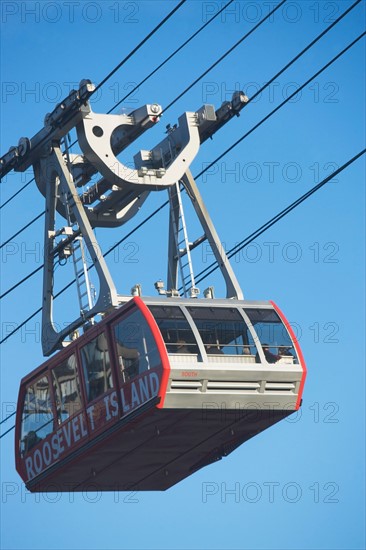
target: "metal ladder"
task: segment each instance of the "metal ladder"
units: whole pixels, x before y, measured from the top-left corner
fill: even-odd
[[[181,279],[181,283],[183,288],[184,297],[188,297],[188,291],[190,297],[197,297],[199,290],[195,285],[195,281],[194,276],[190,248],[191,243],[189,242],[183,207],[180,186],[180,182],[176,182],[169,190],[170,210],[174,234],[174,238]],[[187,286],[188,281],[191,284],[187,290]],[[186,256],[185,264],[183,257]]]
[[[85,255],[83,240],[81,236],[77,236],[72,244],[72,254],[74,270],[81,316],[82,316],[93,307],[94,303],[91,284],[88,271]],[[93,324],[93,319],[90,320]]]
[[[92,291],[92,287],[89,276],[87,263],[85,257],[85,253],[83,237],[79,235],[72,241],[71,246],[74,270],[81,317],[84,317],[86,312],[92,309],[94,305],[94,297]],[[66,135],[63,140],[67,162],[70,169],[71,163],[69,146],[70,140],[70,136]],[[72,226],[70,210],[70,207],[67,194],[64,194],[64,201],[66,209],[68,223],[70,227]],[[94,324],[94,318],[91,318],[89,323]]]

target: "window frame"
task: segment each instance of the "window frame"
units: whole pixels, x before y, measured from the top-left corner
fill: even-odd
[[[48,438],[55,430],[56,426],[57,416],[55,404],[55,398],[50,373],[50,369],[46,368],[41,372],[37,373],[32,379],[27,382],[23,389],[22,395],[20,396],[20,416],[19,429],[15,439],[16,445],[18,445],[20,457],[24,460],[28,452],[35,450],[41,442]],[[22,437],[23,425],[23,417],[27,393],[29,388],[35,385],[41,378],[46,378],[48,382],[50,406],[50,410],[52,410],[52,430],[43,438],[42,438],[26,451],[22,451],[21,444],[22,446],[22,441],[26,436]],[[36,430],[38,431],[42,427],[42,426]],[[35,430],[30,430],[28,433]],[[51,419],[49,423],[51,424]]]
[[[52,385],[54,402],[54,406],[56,413],[54,426],[56,430],[56,428],[63,425],[66,422],[70,420],[75,416],[85,412],[86,397],[83,393],[83,382],[81,374],[80,362],[78,352],[77,346],[72,352],[64,356],[62,360],[55,364],[49,367],[48,371],[52,381]],[[68,417],[63,420],[61,416],[59,421],[58,413],[58,409],[56,399],[56,393],[54,388],[53,383],[54,370],[68,360],[73,354],[75,356],[76,368],[76,374],[78,378],[79,386],[80,408]]]
[[[109,326],[111,333],[111,339],[113,342],[113,356],[116,369],[116,374],[119,388],[121,388],[128,384],[129,384],[143,374],[157,368],[157,366],[144,370],[125,380],[123,373],[125,369],[121,369],[119,361],[119,354],[117,348],[117,343],[116,330],[119,324],[127,320],[131,316],[137,313],[142,316],[145,326],[148,330],[156,349],[156,352],[159,359],[159,367],[162,360],[158,342],[157,341],[153,330],[145,316],[143,310],[135,303],[130,307],[122,315],[112,320]],[[147,306],[147,308],[150,314],[154,319],[155,323],[157,323],[152,313]]]
[[[204,347],[198,330],[191,316],[188,311],[186,306],[178,304],[150,304],[146,307],[148,307],[149,311],[158,327],[166,349],[167,353],[169,357],[173,357],[179,355],[184,355],[195,356],[202,361]],[[174,308],[179,310],[182,315],[182,319],[186,321],[193,335],[195,341],[193,345],[197,347],[197,351],[185,351],[181,352],[177,351],[170,351],[167,346],[171,345],[177,346],[179,342],[175,342],[170,344],[165,340],[162,332],[160,328],[158,323],[159,319],[156,319],[153,312],[151,311],[151,307]]]
[[[286,366],[287,363],[280,360],[272,362],[267,361],[263,347],[265,344],[261,339],[247,312],[253,310],[259,310],[271,312],[279,321],[268,321],[268,323],[281,325],[282,329],[288,337],[291,344],[291,346],[287,346],[279,344],[276,346],[269,343],[267,348],[277,348],[278,351],[280,347],[285,347],[292,348],[293,352],[293,362],[287,364],[296,365],[302,364],[300,359],[297,347],[291,333],[282,318],[279,314],[275,307],[266,307],[258,305],[254,307],[243,306],[242,311],[243,315],[248,318],[251,327],[256,336],[256,344],[261,363],[280,366]],[[265,323],[265,320],[261,322]]]
[[[82,395],[83,408],[86,412],[89,406],[97,402],[110,392],[117,391],[118,395],[118,385],[114,366],[115,362],[113,339],[110,335],[110,324],[106,323],[102,328],[96,324],[96,328],[100,330],[93,331],[85,344],[81,345],[77,345],[77,362],[79,370],[79,376]],[[90,345],[92,341],[101,335],[104,333],[108,344],[109,362],[113,386],[109,388],[93,398],[89,400],[88,396],[86,375],[84,368],[82,354],[82,349],[86,346]]]
[[[255,348],[258,353],[257,336],[247,317],[245,315],[240,307],[228,304],[220,305],[216,304],[211,306],[206,305],[201,306],[197,305],[182,306],[190,323],[190,325],[194,327],[194,332],[203,358],[207,361],[209,357],[218,357],[222,356],[230,358],[231,357],[245,357],[247,354],[240,354],[212,353],[207,353],[206,349],[206,345],[203,341],[202,337],[193,317],[192,316],[188,308],[193,307],[197,309],[206,309],[211,308],[219,310],[234,309],[238,314],[241,319],[236,320],[239,322],[242,321],[246,327],[247,330],[252,337]],[[253,353],[248,355],[252,357]],[[243,348],[246,346],[243,343]]]

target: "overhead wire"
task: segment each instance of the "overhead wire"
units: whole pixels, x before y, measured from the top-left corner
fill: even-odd
[[[366,149],[363,149],[357,154],[337,169],[315,186],[269,220],[259,228],[228,251],[227,256],[229,259],[251,243],[256,238],[262,234],[310,197],[366,153]],[[311,78],[292,94],[249,132],[250,133],[266,120],[302,89],[306,85],[315,78],[358,42],[366,33],[365,32],[360,35],[330,61]],[[196,276],[196,283],[200,282],[220,267],[215,261],[203,270]],[[115,244],[104,256],[110,253],[122,242],[132,234],[165,206],[165,204],[156,209],[146,220],[144,220],[118,243]],[[18,327],[1,340],[0,344],[7,340],[11,336],[42,310],[40,307]],[[244,139],[248,134],[247,132],[241,139],[236,142],[219,157],[220,158]],[[54,296],[57,297],[76,281],[72,281]],[[14,425],[0,436],[0,439],[6,435],[16,427]],[[14,412],[0,422],[0,426],[9,419],[16,413]]]
[[[346,16],[351,11],[363,0],[357,0],[348,8],[314,39],[277,73],[261,88],[255,93],[249,99],[246,106],[255,99],[292,65],[324,36]]]
[[[232,46],[218,59],[207,69],[188,86],[174,99],[164,108],[162,113],[164,113],[169,109],[191,89],[205,76],[239,46],[268,19],[288,0],[281,0],[275,7],[252,28],[247,32]]]
[[[366,149],[363,149],[349,160],[312,188],[289,205],[284,209],[278,213],[259,228],[229,250],[227,254],[228,259],[234,256],[244,248],[265,232],[311,196],[332,180],[339,174],[366,153]],[[196,275],[196,283],[200,282],[220,267],[217,262],[213,262],[208,266]],[[178,290],[182,291],[182,287]]]
[[[124,64],[154,35],[186,2],[188,0],[181,0],[168,14],[165,18],[159,22],[159,23],[132,51],[111,71],[106,76],[100,83],[96,86],[91,95],[95,94]]]
[[[126,95],[111,108],[107,113],[108,114],[114,111],[116,107],[117,107],[131,95],[143,84],[147,81],[188,44],[199,34],[216,18],[224,11],[226,10],[228,6],[234,2],[234,0],[230,0],[205,23],[177,48],[162,62],[142,80]],[[4,203],[0,207],[1,209],[11,202],[11,201],[31,184],[35,179],[34,177],[19,190]],[[29,226],[25,226],[14,236],[10,240],[11,240]],[[0,246],[0,248],[5,245],[10,241],[8,240]],[[76,144],[77,140],[70,144],[72,145]],[[37,217],[37,218],[44,214],[44,212]]]
[[[205,172],[211,168],[214,164],[220,160],[246,138],[258,128],[274,114],[293,98],[311,82],[342,56],[366,35],[366,31],[364,31],[347,46],[311,77],[299,87],[275,108],[248,131],[237,140],[203,170],[194,177],[198,178]]]
[[[266,120],[276,112],[304,87],[320,74],[360,40],[366,33],[364,32],[352,42],[317,72],[292,94],[248,132],[233,144],[222,154],[195,177],[198,178],[215,163],[235,147],[246,137],[261,125]],[[143,225],[163,208],[167,205],[169,201],[166,201],[145,220],[132,230],[128,235],[132,234]],[[25,278],[3,294],[0,299],[24,282],[42,268],[42,266],[39,267]],[[73,281],[60,292],[62,292],[76,281]],[[120,244],[127,236],[118,242],[114,247],[114,248]],[[11,336],[11,332],[7,337],[0,342],[0,344]],[[38,310],[31,318],[35,315],[42,310]],[[13,333],[20,329],[18,326]],[[354,7],[357,3],[359,2],[355,2]],[[25,321],[28,322],[29,318]]]
[[[361,0],[357,0],[336,19],[305,48],[273,77],[249,99],[248,103],[254,100],[259,95],[276,79],[327,33],[337,24],[353,9],[361,2]],[[125,100],[164,65],[207,26],[217,16],[229,6],[233,0],[230,0],[227,4],[202,26],[188,39],[167,58],[124,97],[108,111],[108,114],[112,112],[115,108]],[[221,61],[217,61],[202,75],[192,83],[167,106],[164,110],[165,111],[175,103],[186,93],[214,67]],[[33,178],[28,182],[2,205],[0,205],[0,210],[9,203],[31,183],[35,180]],[[227,51],[219,60],[223,60],[228,54]],[[244,39],[246,35],[239,40],[240,44]],[[256,25],[259,26],[264,21],[262,20]],[[231,52],[238,44],[238,43],[231,48]],[[268,17],[273,14],[273,11],[267,16]],[[73,145],[77,142],[75,141],[72,145]],[[281,6],[277,6],[276,9]]]
[[[319,183],[280,212],[275,216],[269,220],[258,229],[239,243],[228,252],[228,257],[229,259],[251,243],[256,238],[262,234],[302,203],[328,183],[336,176],[346,169],[363,155],[366,153],[366,149],[363,149]],[[205,269],[206,273],[202,272],[196,276],[196,281],[197,284],[203,280],[219,268],[218,262],[214,262]],[[1,435],[0,438],[1,439],[15,428],[15,424]],[[15,415],[15,411],[6,418],[0,422],[1,425]],[[43,309],[41,308],[36,312],[21,325],[22,326]],[[7,336],[10,337],[11,333]]]
[[[45,211],[43,211],[34,218],[13,235],[0,245],[0,249],[1,249],[15,238],[39,219],[45,214]]]
[[[0,206],[0,210],[8,204],[17,196],[24,190],[35,180],[34,176],[32,179],[27,182],[24,186],[15,193],[1,205]]]
[[[98,84],[94,90],[91,95],[97,92],[105,82],[114,74],[154,35],[174,14],[177,11],[185,4],[187,0],[181,0],[168,14],[131,52]],[[14,198],[30,185],[35,179],[34,177],[29,181],[20,189],[13,195],[4,203],[0,205],[0,209],[1,209],[11,202]],[[45,136],[45,138],[38,143],[37,147],[41,146],[43,142],[47,140],[49,136]],[[228,3],[230,4],[232,0]]]
[[[0,420],[0,425],[4,424],[6,422],[16,414],[16,411],[15,411],[9,415],[4,419],[1,422]],[[0,435],[0,439],[2,438],[9,433],[15,428],[15,425],[14,425],[11,427],[2,434]]]
[[[269,18],[287,1],[283,0],[251,29],[246,33],[232,46],[217,60],[197,78],[164,109],[164,113],[171,107],[186,93],[216,66],[221,62]],[[212,21],[216,17],[212,17],[209,21],[198,30],[156,69],[146,77],[145,81],[179,51],[195,36]],[[0,295],[0,300],[39,271],[39,269],[34,271],[28,276],[20,281],[10,289],[7,290],[4,294]],[[132,51],[114,70],[114,72],[132,56]],[[230,1],[215,15],[218,15],[232,3]],[[112,75],[112,71],[109,77],[108,76],[99,84],[97,88],[101,86]],[[109,113],[114,109],[112,108],[108,113]],[[19,233],[25,229],[24,227]],[[75,145],[76,140],[72,145]],[[41,216],[41,213],[37,218]]]
[[[345,163],[315,186],[269,220],[258,229],[239,243],[227,253],[228,260],[229,259],[251,243],[255,239],[262,234],[288,214],[303,202],[328,183],[335,177],[366,153],[366,149],[365,148]],[[219,268],[218,262],[213,262],[213,263],[196,276],[196,283],[199,283]],[[0,439],[12,431],[16,427],[14,425],[1,435],[0,434]],[[24,326],[25,323],[41,311],[42,307],[18,327]],[[1,425],[17,413],[13,412],[6,418],[0,422]],[[0,343],[6,340],[3,339]],[[70,283],[67,287],[71,286]],[[10,337],[11,333],[7,336]],[[62,290],[59,294],[63,292]]]
[[[152,71],[142,80],[134,86],[132,90],[114,105],[107,113],[108,115],[112,112],[122,103],[143,85],[147,81],[155,74],[169,61],[187,45],[199,34],[231,4],[236,0],[230,0],[205,23],[196,31],[185,41],[171,54]]]
[[[11,418],[13,416],[16,414],[16,411],[15,411],[9,415],[4,419],[1,422],[0,420],[0,425],[1,425]]]
[[[231,0],[218,11],[218,12],[194,33],[169,56],[140,82],[125,96],[108,111],[109,114],[124,101],[180,51],[219,15],[235,0]],[[357,0],[336,19],[305,48],[296,56],[249,99],[248,103],[252,101],[259,95],[276,79],[327,33],[357,5],[362,1]],[[164,109],[164,112],[174,104],[213,68],[220,62],[251,33],[256,29],[254,27],[250,32],[245,35],[228,51],[180,94]],[[0,206],[0,210],[10,202],[31,183],[35,180],[33,178],[4,203]],[[274,10],[267,15],[267,18],[273,14],[280,6],[279,4]],[[261,20],[256,27],[260,26],[265,20]],[[78,141],[74,141],[73,145]]]
[[[247,104],[249,103],[264,91],[270,84],[287,70],[291,66],[312,47],[347,15],[361,2],[361,0],[357,0],[350,6],[323,31],[302,50],[294,57],[278,72],[255,93],[249,100]],[[191,85],[187,87],[185,91],[178,95],[164,110],[164,112],[177,101],[196,83],[204,76],[202,75],[191,84]],[[146,220],[147,221],[151,219],[156,214],[168,205],[169,201],[167,200],[150,215]],[[196,179],[201,176],[214,164],[224,155],[222,155],[214,160],[211,164],[205,167],[206,168],[194,177]],[[210,67],[212,68],[217,65],[217,61]],[[227,56],[224,54],[220,59],[223,59]],[[136,228],[137,229],[143,224],[139,224]],[[207,74],[208,70],[203,73]],[[244,37],[243,36],[241,40],[242,42]],[[272,11],[269,15],[272,15]]]
[[[366,33],[363,32],[353,41],[333,58],[310,78],[303,84],[299,87],[291,94],[279,105],[268,114],[259,122],[255,125],[247,132],[237,140],[211,163],[204,168],[200,173],[195,176],[196,180],[219,160],[220,160],[260,126],[281,108],[313,80],[357,43],[360,39],[364,37]],[[39,271],[44,266],[39,266],[38,268],[13,286],[0,296],[0,300],[19,286]],[[165,201],[157,210],[150,215],[148,219],[150,219],[158,212],[164,208],[169,204],[169,201]],[[132,233],[146,223],[146,222],[139,224],[132,232]],[[357,1],[354,6],[359,2]]]
[[[1,439],[15,428],[15,425],[14,425],[2,434],[0,435],[0,439]]]
[[[38,272],[42,270],[44,266],[44,264],[42,264],[35,269],[22,279],[16,283],[11,287],[7,289],[4,293],[0,295],[0,300],[2,299],[20,286],[25,282],[28,280]]]

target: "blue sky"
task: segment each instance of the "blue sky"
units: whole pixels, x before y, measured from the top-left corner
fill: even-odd
[[[191,549],[361,549],[365,547],[365,410],[364,337],[365,245],[365,157],[363,157],[233,259],[233,266],[247,299],[272,299],[280,306],[297,332],[309,370],[301,412],[254,438],[225,459],[197,473],[165,493],[53,495],[32,495],[26,492],[14,468],[13,433],[1,439],[1,548],[10,549],[186,548]],[[197,181],[224,244],[229,249],[365,147],[365,43],[363,39]],[[98,83],[177,3],[172,1],[18,2],[2,1],[2,39],[1,155],[22,136],[30,137],[42,127],[44,116],[84,77]],[[352,3],[347,0],[330,2],[301,0],[287,3],[168,111],[160,123],[126,153],[130,160],[139,147],[150,148],[163,138],[166,124],[174,124],[183,112],[197,110],[204,102],[218,106],[239,88],[251,96]],[[234,1],[231,12],[217,18],[208,28],[120,107],[128,110],[153,101],[165,106],[275,6],[275,2]],[[363,1],[340,23],[208,143],[203,144],[191,168],[196,175],[313,74],[364,31],[365,6]],[[220,1],[188,1],[142,49],[104,85],[92,104],[95,111],[105,112],[223,5]],[[167,212],[163,211],[119,248],[108,262],[120,293],[127,293],[137,281],[147,295],[154,294],[153,282],[165,276]],[[39,330],[40,317],[36,317],[1,347],[1,418],[14,411],[20,379],[43,361]],[[2,292],[42,263],[43,224],[40,220],[1,250]],[[0,302],[2,337],[41,306],[42,275],[38,274]],[[43,198],[34,183],[1,210],[1,244],[44,209]],[[166,199],[164,195],[151,196],[129,228],[96,231],[104,251]],[[33,176],[12,172],[0,185],[2,204]],[[60,322],[69,320],[76,297],[71,290],[55,308]],[[225,289],[217,273],[201,283],[201,290],[213,284],[219,297]],[[193,256],[198,272],[212,257],[204,249]],[[191,240],[199,236],[195,220],[189,225]],[[71,278],[61,273],[57,289]]]

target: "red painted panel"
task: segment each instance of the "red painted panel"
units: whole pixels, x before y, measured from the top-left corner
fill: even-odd
[[[287,320],[283,313],[277,305],[272,301],[270,301],[280,318],[286,327],[294,344],[294,346],[298,356],[300,365],[302,367],[303,373],[300,384],[299,392],[298,397],[296,404],[296,409],[297,411],[300,407],[305,381],[307,373],[307,370],[304,358],[298,341],[291,326]]]
[[[163,409],[170,372],[170,365],[168,356],[165,344],[158,326],[152,314],[141,298],[137,297],[136,296],[135,300],[144,316],[151,330],[156,343],[161,361],[162,369],[163,369],[162,376],[160,382],[160,387],[158,395],[160,398],[160,403],[156,406]]]

